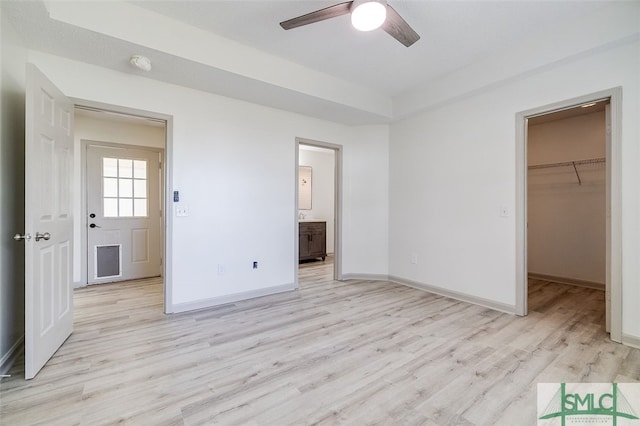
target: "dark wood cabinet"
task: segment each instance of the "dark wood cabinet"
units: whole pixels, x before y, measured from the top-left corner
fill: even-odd
[[[326,257],[326,222],[299,222],[299,261],[320,258],[324,261]]]

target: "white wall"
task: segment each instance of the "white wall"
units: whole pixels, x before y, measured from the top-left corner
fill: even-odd
[[[132,123],[110,120],[108,114],[104,114],[105,118],[96,118],[76,113],[74,116],[74,137],[77,143],[84,140],[150,147],[157,148],[164,148],[165,140],[165,133],[164,126],[157,126],[144,124],[144,119],[139,123],[130,122]]]
[[[515,263],[516,229],[513,213],[515,209],[515,153],[516,113],[618,86],[623,90],[622,121],[622,193],[623,334],[640,337],[640,237],[638,195],[640,191],[638,138],[640,56],[640,44],[637,37],[550,64],[542,64],[535,71],[452,98],[419,114],[392,125],[390,143],[390,274],[497,302],[515,306]],[[417,265],[410,264],[410,253],[416,253],[420,259]],[[500,217],[501,206],[507,207],[512,214],[508,217]],[[508,66],[512,58],[505,56],[496,66]]]
[[[606,273],[606,169],[604,163],[592,165],[577,166],[581,181],[580,186],[573,167],[534,169],[528,171],[528,213],[527,217],[528,249],[528,272],[560,278],[586,281],[604,285]],[[592,113],[533,125],[529,124],[527,141],[529,165],[558,163],[582,159],[604,158],[606,154],[605,111]]]
[[[79,194],[74,200],[74,217],[78,219],[74,223],[74,256],[73,279],[76,287],[86,285],[86,277],[81,277],[82,265],[82,244],[81,240],[83,223],[82,219],[82,182],[81,145],[83,140],[143,146],[163,149],[165,145],[165,131],[164,127],[145,125],[143,121],[139,123],[131,123],[113,120],[106,114],[101,118],[85,115],[75,112],[74,117],[74,194]]]
[[[344,147],[343,154],[343,190],[342,199],[343,213],[342,230],[343,274],[356,274],[376,275],[386,279],[388,274],[389,256],[389,127],[384,124],[351,128],[353,135]]]
[[[317,149],[310,150],[301,145],[299,153],[299,165],[312,166],[312,206],[311,210],[299,210],[304,214],[307,219],[316,219],[322,221],[326,221],[326,247],[327,253],[334,254],[335,204],[335,151],[328,149],[317,150]]]
[[[173,304],[181,304],[180,308],[215,302],[222,296],[293,284],[297,255],[294,251],[294,240],[297,236],[295,217],[295,149],[296,137],[329,142],[344,145],[344,240],[343,273],[387,273],[388,246],[387,231],[388,205],[387,178],[388,126],[350,127],[218,96],[31,51],[30,58],[63,92],[72,97],[173,115],[173,189],[181,191],[181,203],[189,207],[189,217],[173,218],[173,245],[172,260]],[[216,275],[216,264],[225,264],[225,275]],[[251,262],[258,260],[261,267],[252,271]],[[376,206],[369,208],[369,200],[375,200]],[[374,237],[370,229],[381,229]]]
[[[13,241],[13,235],[18,232],[24,233],[24,103],[26,51],[20,44],[14,29],[3,14],[0,7],[0,66],[1,70],[0,83],[0,203],[1,207],[0,212],[0,375],[7,368],[10,354],[17,349],[24,333],[24,243]]]

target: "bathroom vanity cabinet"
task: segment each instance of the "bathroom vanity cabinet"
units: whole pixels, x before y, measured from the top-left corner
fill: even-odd
[[[322,221],[301,221],[299,224],[299,261],[320,258],[324,261],[326,257],[326,222]]]

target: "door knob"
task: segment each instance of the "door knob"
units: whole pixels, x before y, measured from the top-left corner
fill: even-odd
[[[22,235],[18,233],[12,238],[17,241],[25,240],[29,240],[31,239],[31,235],[29,234]]]
[[[97,216],[93,213],[92,213],[88,216],[91,218],[95,218]]]
[[[52,235],[48,232],[46,232],[42,234],[38,232],[36,232],[35,239],[35,241],[39,241],[43,239],[45,240],[49,240],[51,236]]]
[[[93,223],[92,223],[88,226],[91,228],[99,228],[101,227]]]

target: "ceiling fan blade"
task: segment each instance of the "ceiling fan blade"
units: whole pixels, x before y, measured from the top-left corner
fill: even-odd
[[[286,30],[291,29],[310,24],[332,18],[350,13],[350,9],[352,1],[348,1],[331,6],[294,18],[281,22],[280,26]]]
[[[410,46],[421,38],[398,13],[389,5],[387,5],[387,17],[381,28],[408,48]]]

